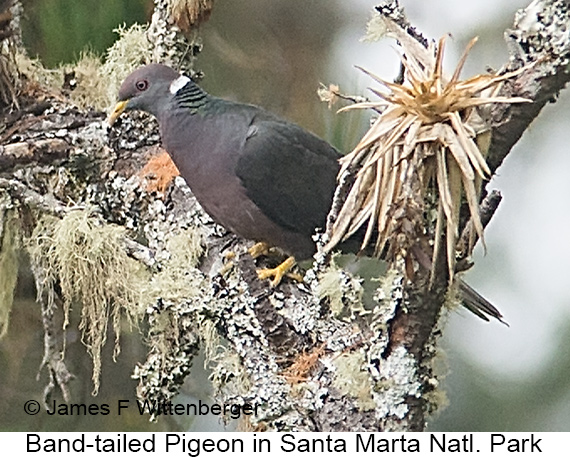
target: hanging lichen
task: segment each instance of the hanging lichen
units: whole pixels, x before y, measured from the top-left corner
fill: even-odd
[[[17,281],[18,274],[19,258],[18,253],[19,241],[18,220],[13,210],[6,210],[3,206],[1,209],[0,231],[1,235],[0,243],[0,339],[4,336],[8,329],[10,315],[13,303],[14,293]]]
[[[45,216],[39,221],[28,242],[28,249],[33,263],[42,270],[43,281],[38,282],[38,297],[47,292],[48,297],[52,296],[56,281],[59,285],[63,302],[64,328],[69,324],[71,307],[76,304],[82,307],[79,327],[82,332],[82,340],[93,360],[93,373],[94,393],[98,392],[101,367],[101,350],[106,341],[108,323],[111,322],[115,336],[115,357],[120,351],[119,341],[122,317],[126,318],[129,324],[133,324],[141,313],[141,301],[140,292],[134,287],[137,283],[137,275],[141,274],[141,266],[127,256],[123,244],[125,233],[124,228],[104,223],[89,210],[73,210],[61,219],[49,216]]]
[[[91,107],[100,110],[106,110],[115,103],[120,84],[127,74],[140,65],[148,63],[152,60],[151,46],[146,37],[146,27],[138,24],[134,24],[128,28],[120,27],[114,31],[119,35],[119,39],[109,48],[104,59],[92,52],[84,51],[77,62],[66,64],[54,69],[45,68],[40,60],[31,58],[26,53],[17,53],[15,57],[19,72],[29,80],[39,83],[42,87],[55,92],[65,91],[71,101],[81,108]]]

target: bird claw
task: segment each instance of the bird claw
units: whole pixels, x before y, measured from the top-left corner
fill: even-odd
[[[266,255],[270,253],[270,245],[264,242],[258,242],[248,249],[249,254],[250,254],[254,259],[263,255]]]
[[[270,282],[271,287],[275,287],[280,284],[280,283],[284,275],[290,276],[296,279],[300,277],[300,275],[294,273],[290,273],[290,271],[296,263],[294,257],[288,257],[287,259],[275,268],[266,268],[258,270],[257,271],[258,278],[262,280],[270,278],[274,278]]]

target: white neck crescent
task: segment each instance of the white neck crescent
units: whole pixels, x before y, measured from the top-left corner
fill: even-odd
[[[186,77],[188,76],[181,75],[171,83],[169,90],[174,95],[181,89],[185,86],[190,82],[190,78]]]

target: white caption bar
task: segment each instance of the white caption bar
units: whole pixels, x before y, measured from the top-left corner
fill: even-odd
[[[32,455],[39,456],[59,454],[88,456],[122,454],[120,455],[199,456],[216,457],[220,456],[261,454],[275,456],[339,455],[356,454],[408,455],[413,454],[422,455],[441,454],[464,455],[476,453],[487,455],[539,454],[557,456],[568,449],[570,442],[570,433],[369,433],[133,433],[20,433],[2,433],[3,448],[10,450],[10,455]]]

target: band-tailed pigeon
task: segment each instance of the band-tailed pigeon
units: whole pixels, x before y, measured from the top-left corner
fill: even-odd
[[[125,79],[119,91],[119,101],[109,120],[111,124],[125,109],[140,109],[151,113],[158,119],[163,144],[205,211],[219,224],[242,237],[278,247],[290,255],[300,259],[310,258],[316,249],[312,237],[316,227],[324,227],[334,192],[340,154],[331,145],[293,123],[287,122],[256,106],[236,103],[210,96],[188,78],[163,65],[152,64],[136,70]],[[275,272],[278,276],[294,261],[289,258],[282,269]]]
[[[214,220],[229,230],[245,238],[279,247],[288,254],[299,259],[309,259],[316,250],[312,237],[316,228],[325,226],[336,185],[340,154],[334,147],[307,131],[256,106],[232,102],[209,95],[186,76],[182,76],[170,67],[158,64],[152,64],[137,69],[126,78],[119,91],[119,101],[109,119],[111,125],[124,110],[138,109],[151,113],[158,119],[163,144],[199,202]],[[482,303],[476,304],[470,299],[467,307],[486,320],[482,311],[500,319],[500,313],[480,296]],[[295,263],[290,256],[282,265],[270,273],[275,275],[274,283],[279,281],[283,273]]]

